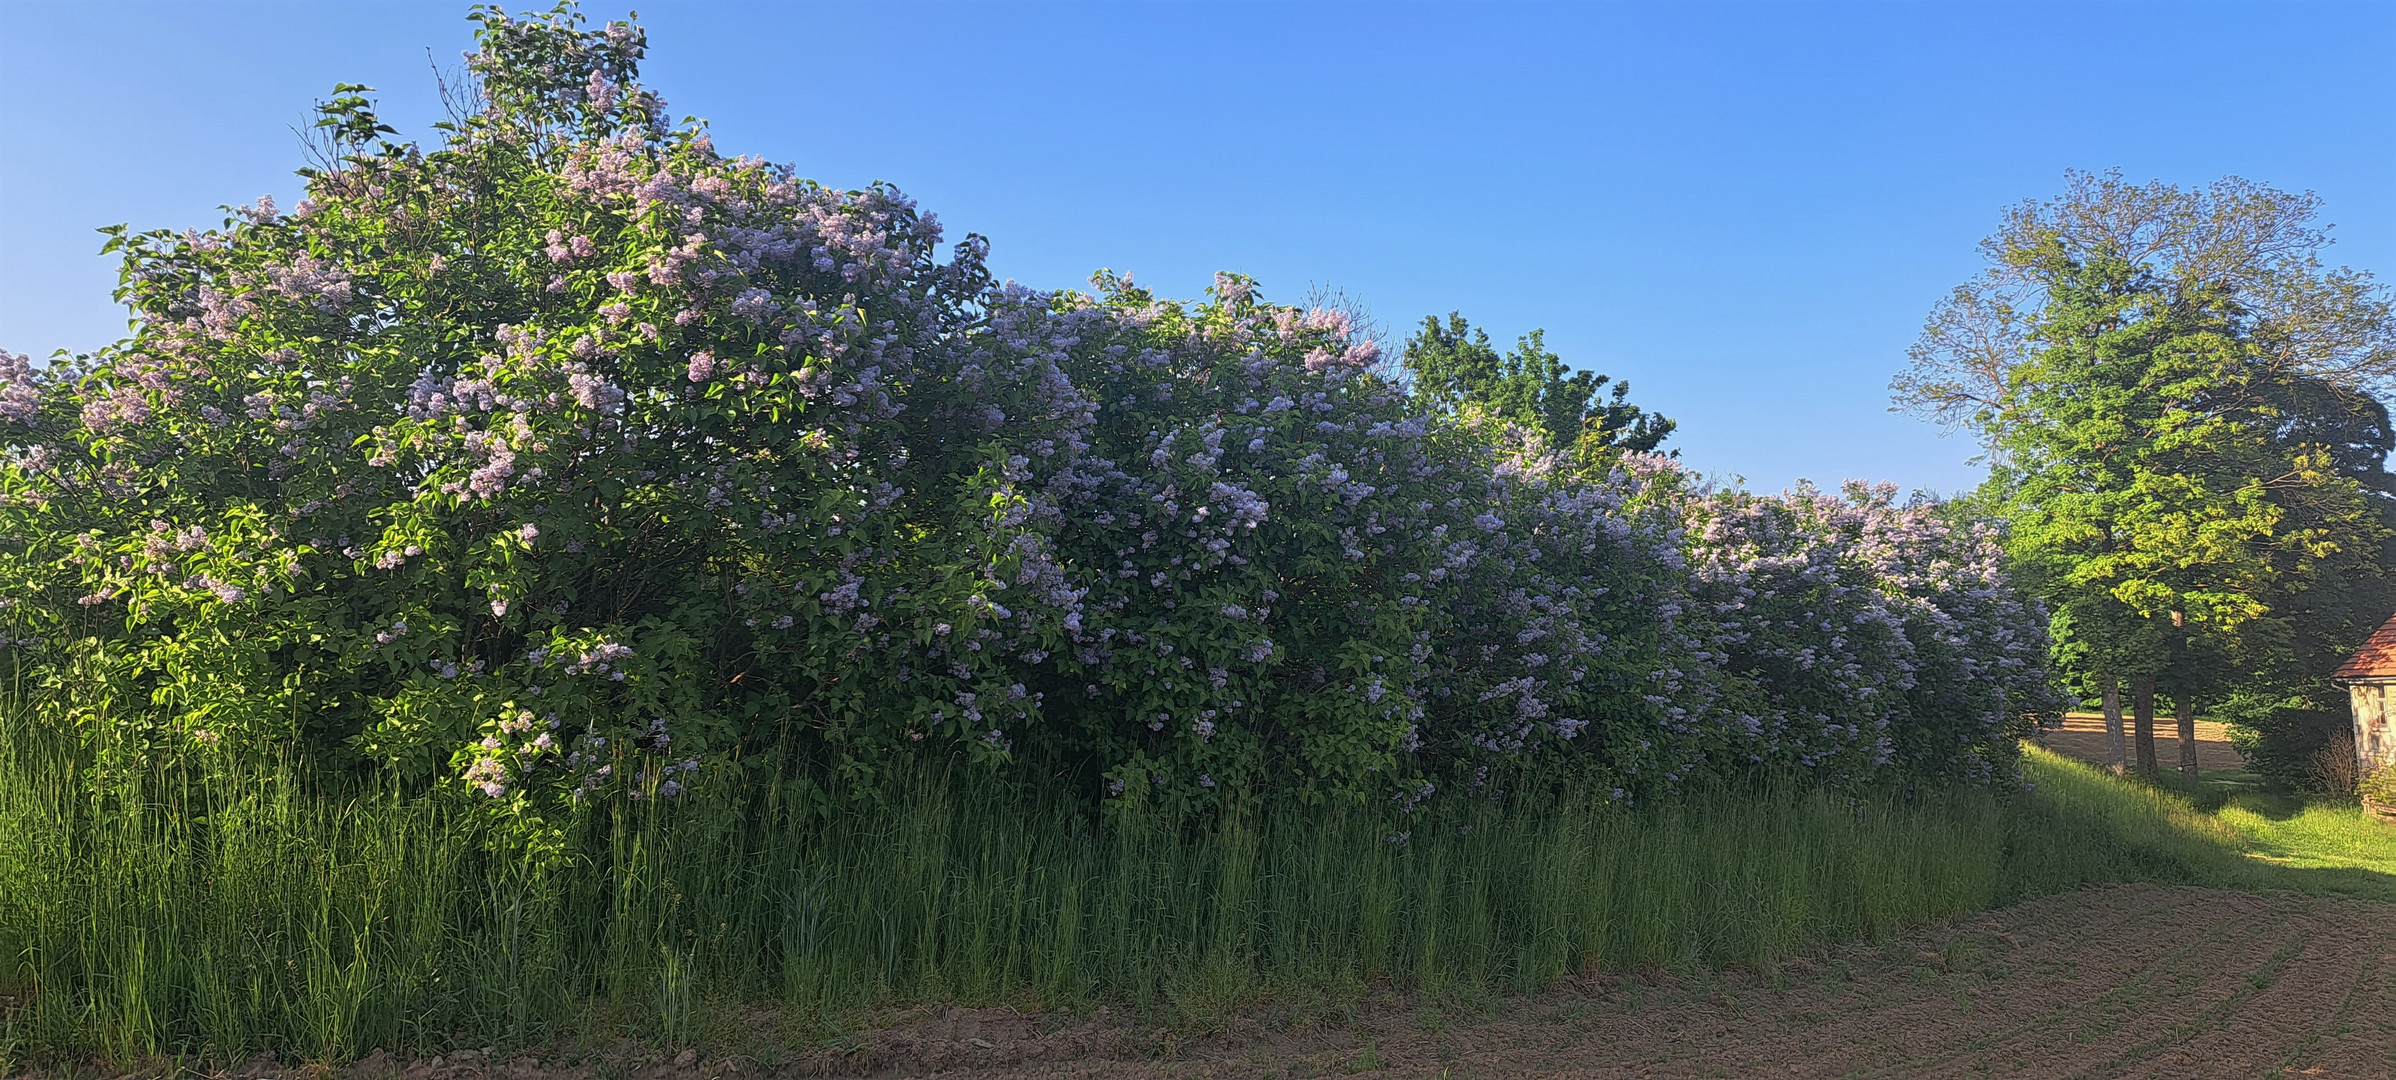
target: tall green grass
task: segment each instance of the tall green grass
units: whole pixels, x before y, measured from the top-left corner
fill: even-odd
[[[1119,1000],[1201,1019],[1267,994],[1353,994],[1381,982],[1430,991],[1530,989],[1577,972],[1769,962],[1827,941],[1878,937],[1930,919],[2095,880],[2205,880],[2232,839],[2103,779],[2039,757],[2028,798],[1970,790],[1901,802],[1801,792],[1727,794],[1630,812],[1559,793],[1428,813],[1296,809],[1204,823],[1132,817],[1108,820],[1035,805],[989,784],[924,774],[871,807],[824,821],[771,781],[701,787],[682,800],[592,816],[563,866],[531,860],[438,801],[319,789],[290,768],[108,774],[89,752],[0,719],[0,1062],[11,1056],[279,1055],[330,1062],[367,1051],[540,1043],[599,1009],[645,1039],[690,1041],[720,1004],[776,1001],[816,1015],[905,1002],[1072,1004]]]

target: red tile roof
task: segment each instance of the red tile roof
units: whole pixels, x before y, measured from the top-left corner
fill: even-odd
[[[2332,678],[2361,678],[2396,677],[2396,617],[2392,617],[2375,631],[2361,648],[2333,673]]]

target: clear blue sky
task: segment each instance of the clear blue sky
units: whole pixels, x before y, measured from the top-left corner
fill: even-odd
[[[2341,263],[2396,275],[2396,3],[1755,5],[646,3],[638,5],[652,45],[645,78],[681,113],[710,118],[720,149],[783,161],[830,185],[895,181],[950,226],[992,236],[998,272],[1039,287],[1073,286],[1107,266],[1176,295],[1195,295],[1219,268],[1244,271],[1281,299],[1329,285],[1360,299],[1398,336],[1425,314],[1459,309],[1504,340],[1538,326],[1566,360],[1631,380],[1636,400],[1682,421],[1675,443],[1693,465],[1773,489],[1797,479],[1871,478],[1950,491],[1976,482],[1968,444],[1886,410],[1885,385],[1934,300],[1976,268],[1975,246],[2007,203],[2056,192],[2064,169],[2122,167],[2130,178],[2198,184],[2228,173],[2325,197]],[[297,192],[295,127],[338,80],[377,85],[387,119],[419,138],[437,113],[426,50],[446,66],[470,43],[464,3],[6,2],[0,21],[0,346],[38,354],[97,346],[123,329],[94,227],[123,220],[139,228],[213,224],[217,205]]]

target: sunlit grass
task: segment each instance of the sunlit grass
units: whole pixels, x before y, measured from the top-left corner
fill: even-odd
[[[98,776],[83,749],[0,718],[0,1072],[16,1054],[137,1059],[159,1054],[339,1061],[369,1050],[535,1045],[604,1023],[613,1034],[665,1043],[706,1042],[720,1019],[759,1003],[818,1027],[864,1011],[923,1002],[1077,1008],[1112,1001],[1198,1025],[1259,999],[1351,1000],[1377,986],[1465,994],[1527,990],[1586,972],[1763,965],[1837,941],[1880,938],[1929,921],[2094,882],[2152,881],[2369,893],[2392,882],[2363,822],[2326,813],[2266,822],[2269,829],[2032,749],[2025,765],[2031,789],[1862,798],[1822,791],[1735,791],[1630,811],[1559,791],[1408,816],[1389,808],[1287,808],[1230,820],[1099,819],[983,783],[927,773],[830,821],[810,812],[773,776],[698,790],[675,805],[627,805],[579,824],[571,862],[551,867],[526,859],[441,802],[326,791],[287,767]],[[2336,865],[2259,862],[2263,837]]]
[[[2358,869],[2396,877],[2396,825],[2366,813],[2359,805],[2327,802],[2310,803],[2292,816],[2278,816],[2252,808],[2244,798],[2234,798],[2216,815],[2239,832],[2251,857],[2280,865],[2298,868]]]
[[[2067,818],[2134,842],[2134,848],[2177,851],[2193,882],[2230,888],[2282,889],[2396,902],[2396,825],[2377,819],[2350,801],[2305,797],[2271,789],[2252,773],[2206,772],[2193,784],[2168,775],[2160,786],[2117,779],[2091,765],[2030,746],[2026,750],[2030,775],[2046,788],[2045,801],[2067,809]]]

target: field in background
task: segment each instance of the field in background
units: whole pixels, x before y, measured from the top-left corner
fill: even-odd
[[[2076,712],[2067,714],[2061,727],[2040,733],[2033,741],[2057,754],[2099,764],[2107,760],[2107,738],[2103,716],[2097,713]],[[2200,771],[2243,772],[2246,765],[2231,743],[2227,727],[2219,722],[2200,719],[2195,722]],[[2158,760],[2164,769],[2174,769],[2178,760],[2176,722],[2169,717],[2157,717],[2156,742]]]

